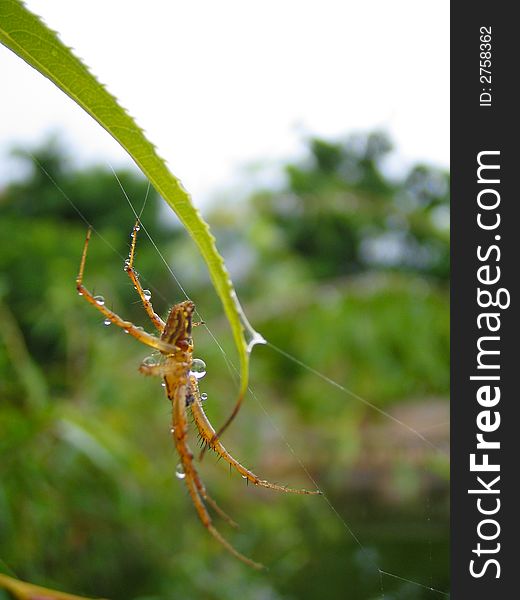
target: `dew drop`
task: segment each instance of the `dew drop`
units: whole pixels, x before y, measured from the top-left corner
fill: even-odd
[[[136,328],[137,330],[142,332],[143,330],[144,332],[144,328],[141,326],[137,326]]]
[[[195,378],[199,379],[203,378],[206,374],[206,364],[203,360],[195,358],[197,359],[193,359],[190,371],[190,375],[194,376]]]
[[[208,394],[206,393],[202,393],[201,396],[201,401],[203,401],[207,400],[208,396]]]
[[[145,300],[149,301],[151,298],[152,294],[150,290],[146,289],[147,290],[143,290],[143,295],[145,299]]]
[[[125,267],[129,267],[131,262],[130,259],[131,258],[127,258],[125,261]]]
[[[183,468],[181,463],[179,463],[176,468],[175,472],[175,476],[179,479],[181,480],[185,478],[187,476],[186,475]]]
[[[230,291],[241,323],[243,328],[243,332],[247,345],[246,349],[248,353],[251,353],[253,347],[258,344],[265,344],[267,343],[264,337],[252,327],[245,314],[234,289]]]
[[[141,228],[139,224],[136,224],[134,228],[134,229],[136,232],[140,231]]]
[[[103,322],[105,326],[107,326],[111,325],[111,320],[108,318],[106,318]]]
[[[175,431],[175,428],[173,427],[170,428],[170,432],[172,435]]]
[[[81,296],[83,296],[83,292],[79,291],[78,290],[78,295]]]
[[[94,299],[97,304],[101,306],[102,306],[105,304],[105,300],[103,296],[97,295],[98,296],[94,296]]]
[[[129,329],[126,329],[125,327],[124,332],[127,334],[129,334]]]
[[[162,380],[161,385],[164,389],[166,387],[166,383],[163,381]]]
[[[152,367],[158,365],[158,362],[155,356],[152,355],[145,358],[142,362],[143,365],[145,366]]]

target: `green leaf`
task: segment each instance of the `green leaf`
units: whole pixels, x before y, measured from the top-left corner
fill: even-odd
[[[8,576],[0,574],[0,589],[8,590],[17,600],[89,600],[86,598],[30,584]]]
[[[96,79],[82,63],[37,16],[33,14],[18,0],[0,0],[0,42],[54,83],[88,113],[119,142],[174,211],[197,245],[207,265],[212,282],[221,301],[232,331],[239,356],[241,381],[238,404],[244,396],[248,386],[249,351],[255,343],[260,343],[264,340],[250,325],[242,310],[222,258],[216,248],[215,241],[206,222],[202,218],[178,180],[168,169],[163,159],[159,157],[153,145],[145,136],[143,132],[117,101]]]

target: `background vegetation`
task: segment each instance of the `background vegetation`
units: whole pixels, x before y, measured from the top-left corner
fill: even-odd
[[[210,492],[242,526],[237,533],[218,526],[242,552],[270,566],[267,573],[255,573],[223,552],[198,521],[183,484],[175,478],[176,460],[169,433],[169,407],[159,381],[139,376],[136,368],[148,350],[103,321],[73,290],[86,227],[67,197],[104,238],[93,237],[85,282],[121,315],[151,330],[123,268],[134,218],[112,172],[101,166],[78,170],[67,163],[66,152],[54,141],[28,154],[17,151],[28,175],[0,192],[0,554],[5,570],[32,582],[87,595],[118,598],[298,599],[333,598],[432,598],[440,596],[418,585],[379,574],[376,567],[435,589],[448,590],[448,298],[448,174],[422,164],[391,178],[384,167],[392,149],[384,134],[373,133],[335,142],[311,139],[303,161],[285,166],[285,184],[278,189],[260,189],[244,200],[221,198],[205,211],[250,320],[269,342],[415,429],[431,443],[268,346],[254,348],[252,366],[252,392],[224,444],[259,476],[296,486],[312,487],[300,460],[326,493],[337,513],[322,498],[281,495],[245,486],[243,480],[209,454],[200,467]],[[222,423],[236,399],[237,377],[227,361],[236,362],[231,336],[201,261],[184,231],[166,217],[159,200],[150,189],[142,221],[209,326],[196,332],[196,354],[209,365],[202,387],[208,394],[207,410],[214,424]],[[149,240],[141,234],[136,263],[159,314],[184,296]],[[148,184],[132,171],[117,172],[137,211],[148,193]]]

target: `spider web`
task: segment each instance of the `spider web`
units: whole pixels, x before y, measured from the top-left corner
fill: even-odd
[[[322,500],[326,505],[332,517],[345,531],[345,535],[352,539],[358,551],[354,558],[359,564],[359,570],[367,572],[376,582],[378,592],[371,597],[383,600],[450,597],[448,592],[434,587],[431,582],[419,581],[409,577],[405,574],[383,569],[379,552],[360,535],[350,519],[346,517],[329,497],[327,490],[311,472],[298,452],[288,439],[274,418],[252,386],[248,387],[249,394],[275,434],[283,443],[309,481],[322,492]],[[375,411],[429,448],[436,455],[445,459],[447,453],[422,433],[403,420],[384,410],[352,390],[279,347],[267,339],[266,346],[288,361],[323,381],[328,386]],[[134,217],[140,220],[141,229],[148,238],[158,256],[183,295],[188,299],[188,293],[151,236],[141,218],[147,201],[150,183],[140,211],[136,211],[113,167],[109,166]],[[33,160],[61,194],[71,205],[81,218],[102,240],[112,251],[124,261],[125,257],[90,223],[71,199],[59,186],[33,155]],[[239,370],[207,324],[204,324],[206,331],[219,350],[232,378],[238,382]],[[431,519],[432,506],[429,495],[426,500],[425,519],[429,523]],[[432,543],[430,538],[428,559],[431,568],[432,558]],[[156,290],[149,281],[148,284],[158,296],[167,301],[160,291]],[[197,310],[197,317],[204,322],[203,315]],[[434,423],[431,427],[446,425],[446,423]],[[392,591],[385,591],[388,586]]]

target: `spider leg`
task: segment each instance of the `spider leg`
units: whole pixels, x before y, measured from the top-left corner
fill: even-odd
[[[193,455],[187,443],[188,422],[186,416],[187,376],[183,376],[184,382],[173,374],[165,376],[167,392],[173,406],[172,417],[172,425],[175,444],[184,471],[186,484],[195,508],[202,523],[214,538],[234,556],[246,564],[256,569],[263,569],[263,565],[255,562],[238,552],[218,531],[213,525],[211,518],[206,508],[197,482],[198,474],[193,463]]]
[[[197,472],[195,470],[195,482],[197,489],[203,500],[209,504],[217,514],[233,527],[238,528],[238,524],[222,510],[215,500],[208,494]],[[161,364],[149,365],[143,362],[138,369],[142,374],[150,376],[158,375],[163,377],[173,371],[171,365],[165,364]]]
[[[190,377],[191,391],[193,398],[191,408],[195,423],[203,440],[207,443],[209,447],[213,450],[231,466],[235,468],[245,479],[255,485],[283,492],[299,494],[314,495],[320,495],[322,491],[318,490],[312,491],[304,489],[296,489],[272,483],[266,480],[263,480],[246,468],[233,457],[225,448],[220,441],[215,435],[215,431],[205,413],[203,409],[197,382],[196,377]]]
[[[235,528],[239,527],[237,523],[223,511],[213,498],[208,494],[202,481],[198,473],[194,467],[193,472],[194,480],[198,493],[202,497],[203,501],[210,505],[215,512],[231,526]],[[193,460],[193,454],[192,457]]]
[[[219,440],[222,434],[228,427],[232,422],[237,415],[241,407],[243,400],[244,395],[245,394],[241,393],[238,398],[232,411],[229,417],[216,433],[215,430],[211,438],[208,442],[208,446],[203,448],[200,453],[199,460],[203,460],[202,459],[205,453],[206,447],[213,447]]]
[[[216,502],[205,490],[203,487],[203,493],[201,492],[203,498],[221,518],[227,522],[231,527],[235,528],[239,528],[239,525],[230,517],[224,512]]]
[[[124,269],[130,278],[142,302],[144,308],[153,324],[160,333],[164,330],[165,322],[155,313],[149,296],[145,294],[138,277],[137,273],[134,268],[134,263],[135,253],[137,234],[140,229],[139,219],[135,224],[132,231],[132,239],[129,257],[125,263]]]
[[[156,364],[150,365],[145,362],[142,362],[138,369],[141,374],[149,376],[163,376],[168,373],[171,372],[171,368],[164,364]]]
[[[80,267],[76,281],[76,287],[78,294],[103,314],[108,321],[121,328],[142,343],[158,350],[166,354],[171,354],[178,351],[175,345],[170,344],[160,339],[145,332],[128,321],[123,319],[105,306],[103,302],[95,298],[92,294],[83,284],[83,277],[88,247],[91,235],[91,227],[87,232],[86,238],[81,260]]]

